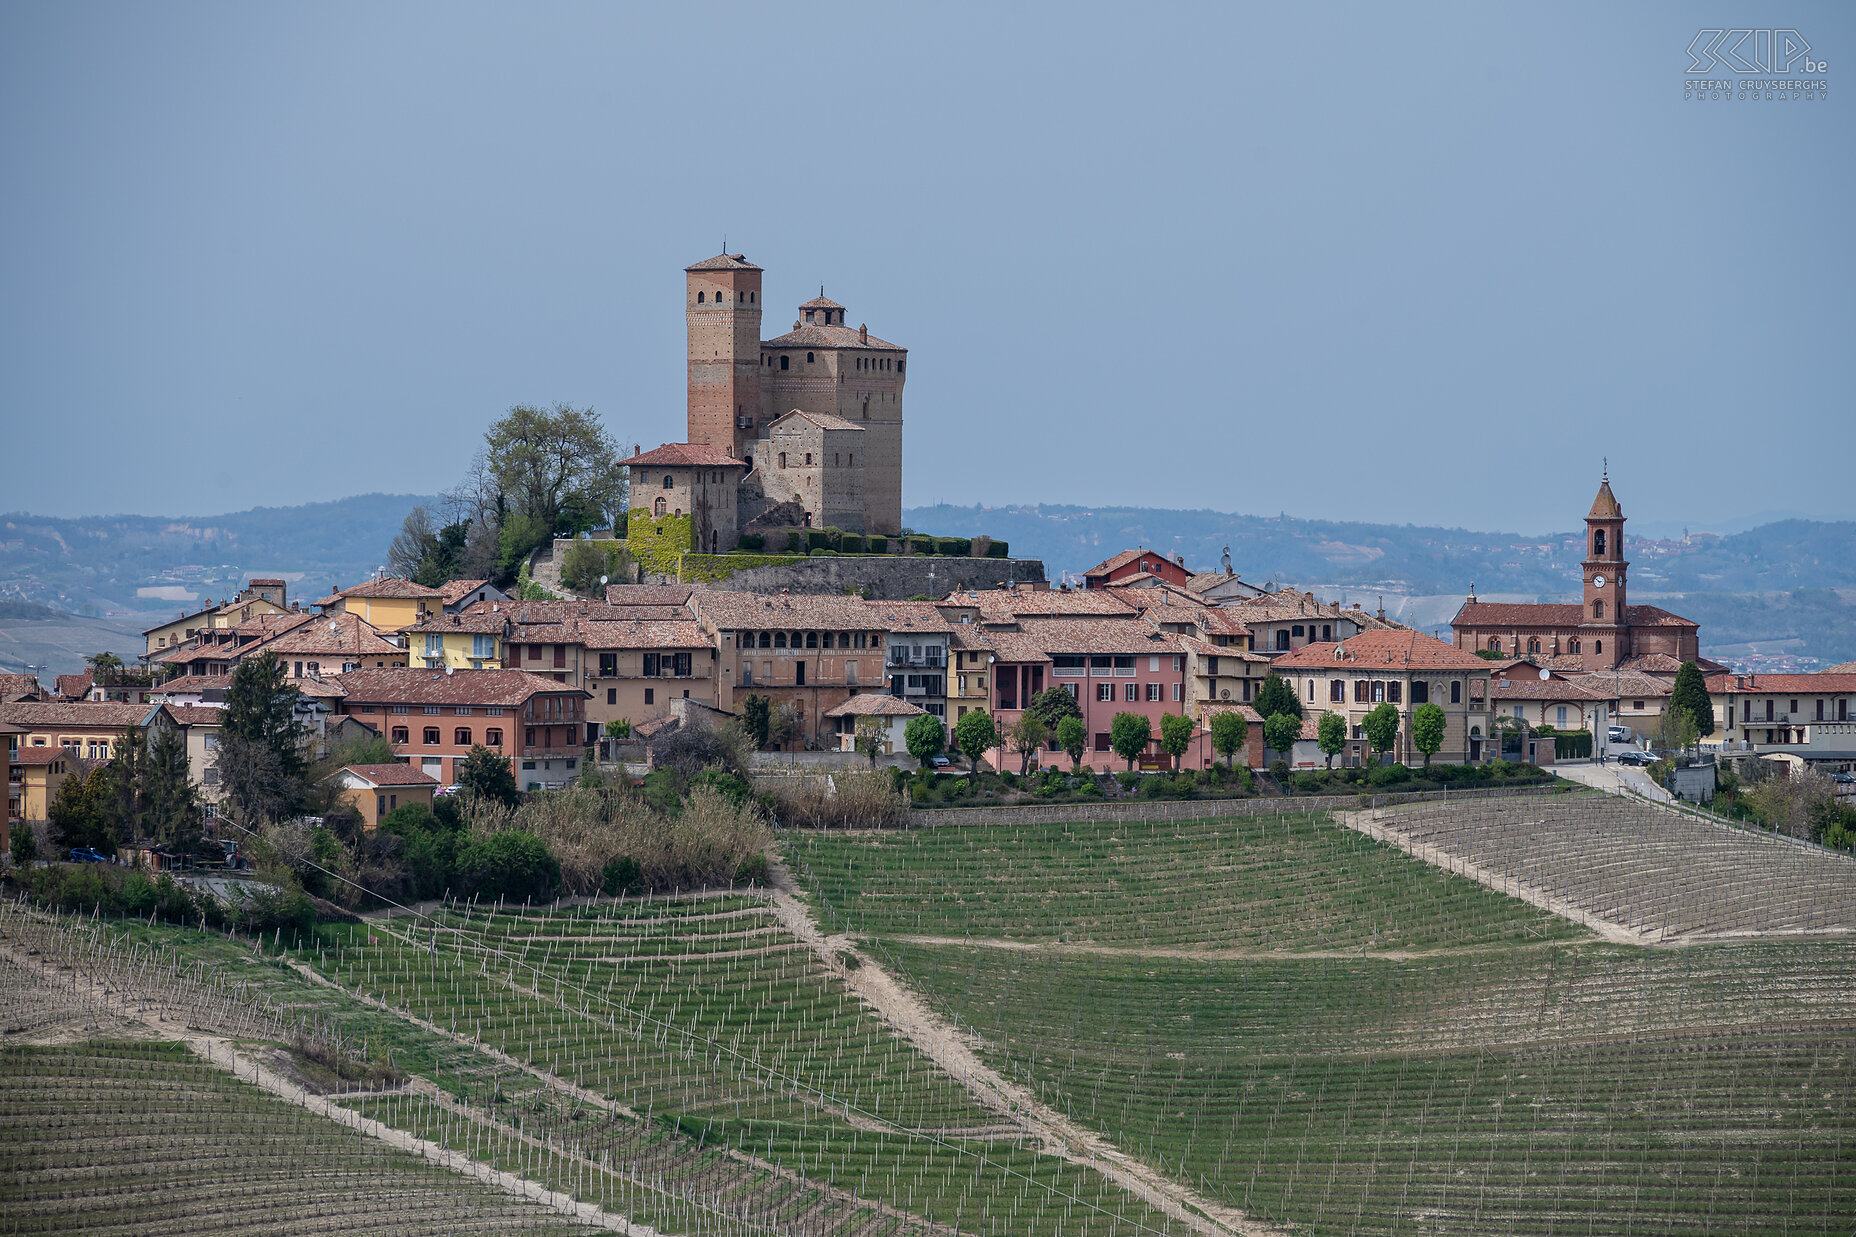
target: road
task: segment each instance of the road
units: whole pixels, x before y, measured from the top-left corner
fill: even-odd
[[[1613,763],[1604,765],[1583,762],[1551,765],[1548,769],[1557,776],[1615,794],[1633,793],[1640,797],[1663,803],[1671,802],[1672,797],[1666,790],[1652,781],[1642,769]]]

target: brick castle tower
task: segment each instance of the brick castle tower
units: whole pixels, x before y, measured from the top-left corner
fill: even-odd
[[[761,370],[762,269],[739,255],[721,255],[685,268],[688,377],[688,442],[713,448],[738,459],[746,459],[761,407]]]

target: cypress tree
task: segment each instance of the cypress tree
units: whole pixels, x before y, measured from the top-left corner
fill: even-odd
[[[1705,687],[1705,681],[1697,665],[1692,661],[1684,661],[1680,667],[1673,686],[1670,709],[1687,711],[1695,726],[1698,736],[1704,738],[1714,733],[1716,727],[1711,699]]]

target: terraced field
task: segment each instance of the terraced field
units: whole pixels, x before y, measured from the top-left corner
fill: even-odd
[[[1289,1230],[1319,1233],[1847,1233],[1856,1222],[1856,1111],[1856,943],[1775,934],[1676,949],[1618,945],[1489,888],[1314,817],[1180,825],[1052,825],[1001,831],[970,829],[788,838],[795,865],[826,904],[825,919],[864,934],[861,947],[912,983],[942,1016],[979,1038],[985,1059],[1050,1105],[1212,1200]],[[1643,851],[1643,822],[1568,816],[1542,828],[1537,804],[1523,800],[1507,822],[1481,804],[1475,838],[1521,865],[1550,851],[1567,887],[1613,870],[1605,860]],[[1837,868],[1802,857],[1830,885],[1795,895],[1796,850],[1752,836],[1710,839],[1709,862],[1737,864],[1728,900],[1835,906]],[[1608,910],[1619,918],[1699,901],[1690,872],[1667,850],[1607,882]],[[1400,811],[1406,828],[1439,830],[1425,807]],[[1586,873],[1567,845],[1575,830],[1590,846]],[[1821,930],[1853,917],[1818,911]]]

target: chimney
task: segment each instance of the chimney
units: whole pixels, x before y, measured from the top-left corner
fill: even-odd
[[[868,334],[867,325],[860,323],[859,331],[860,343],[868,344]]]

